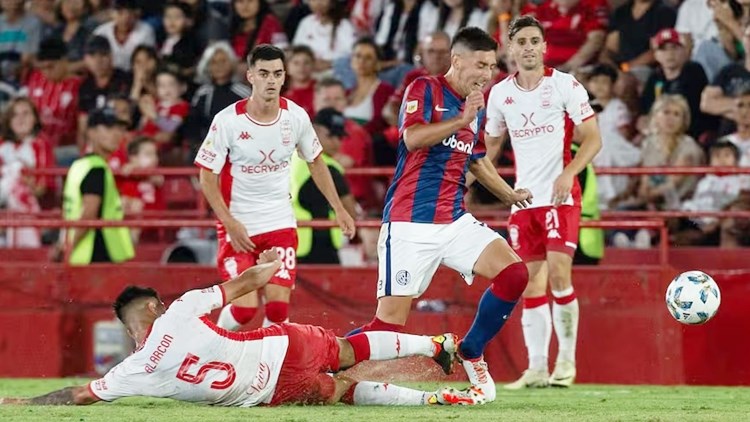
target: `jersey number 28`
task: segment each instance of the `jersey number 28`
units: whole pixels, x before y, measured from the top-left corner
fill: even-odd
[[[227,377],[221,381],[215,381],[211,383],[210,388],[220,390],[228,388],[232,385],[236,378],[236,372],[234,367],[230,363],[214,361],[209,362],[199,367],[195,374],[190,373],[191,367],[199,362],[200,358],[188,352],[185,358],[177,373],[176,378],[192,384],[199,384],[204,381],[209,371],[214,370],[227,372]]]

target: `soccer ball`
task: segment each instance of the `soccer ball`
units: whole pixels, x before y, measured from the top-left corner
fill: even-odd
[[[711,319],[717,312],[721,302],[720,291],[715,281],[708,275],[700,271],[688,271],[679,275],[669,284],[666,294],[666,305],[671,315],[678,321],[684,324],[695,325],[704,323]]]

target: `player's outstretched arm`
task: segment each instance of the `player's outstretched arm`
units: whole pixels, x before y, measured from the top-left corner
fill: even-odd
[[[313,181],[328,202],[335,213],[337,221],[342,231],[347,237],[352,238],[355,233],[355,225],[352,216],[348,213],[339,196],[329,169],[327,165],[319,154],[312,162],[308,163],[308,165]]]
[[[506,205],[515,205],[520,208],[525,208],[529,206],[533,197],[531,193],[526,189],[521,189],[513,190],[499,175],[496,169],[488,157],[485,156],[477,160],[471,162],[469,169],[479,182]]]
[[[277,272],[281,265],[281,261],[275,248],[264,250],[260,255],[256,265],[246,270],[238,276],[226,282],[221,285],[225,295],[225,302],[229,303],[238,298],[243,296],[248,293],[256,290],[266,285],[275,273]]]
[[[469,94],[464,105],[464,110],[462,114],[452,119],[436,123],[414,124],[404,129],[403,135],[404,143],[409,151],[413,151],[421,148],[430,147],[439,143],[453,134],[460,129],[465,127],[475,120],[478,112],[485,106],[483,94],[478,91],[474,91]]]
[[[0,398],[0,404],[5,405],[88,405],[100,400],[92,394],[86,386],[71,386],[40,396],[32,398]]]

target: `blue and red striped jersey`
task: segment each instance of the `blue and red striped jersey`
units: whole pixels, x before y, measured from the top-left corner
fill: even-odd
[[[399,141],[397,155],[397,164],[393,180],[386,194],[383,222],[407,222],[445,224],[455,221],[465,213],[464,196],[466,192],[465,181],[470,162],[483,157],[486,151],[483,141],[483,130],[485,118],[484,108],[478,115],[475,121],[433,146],[412,151],[408,151],[403,138],[405,130],[413,125],[436,123],[457,117],[463,112],[464,98],[451,87],[444,77],[440,76],[419,77],[408,86],[399,112]]]

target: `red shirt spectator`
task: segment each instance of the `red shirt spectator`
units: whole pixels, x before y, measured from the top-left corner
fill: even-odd
[[[60,79],[53,79],[45,75],[46,71],[35,70],[31,74],[26,84],[29,97],[39,113],[42,126],[42,132],[50,142],[53,147],[65,145],[75,145],[77,137],[78,98],[81,81],[78,77],[71,76]]]
[[[291,88],[291,87],[284,92],[284,96],[300,106],[306,111],[311,118],[314,117],[314,106],[315,84],[315,80],[311,80],[307,85],[303,87]]]
[[[150,119],[146,120],[140,132],[143,136],[156,136],[160,131],[169,132],[175,132],[179,126],[189,113],[190,105],[187,101],[182,100],[169,106],[161,102],[157,102],[157,113],[158,117],[154,120]]]
[[[287,37],[281,24],[278,19],[269,11],[262,19],[260,25],[257,26],[255,30],[248,32],[238,32],[233,35],[231,39],[233,48],[238,57],[243,61],[249,51],[255,46],[261,44],[272,44],[281,48],[285,47],[288,43]],[[254,38],[252,32],[255,31]],[[256,19],[254,17],[249,19]]]
[[[147,178],[141,177],[128,177],[122,179],[117,183],[121,196],[129,198],[133,198],[139,200],[143,205],[143,210],[152,210],[159,211],[166,210],[166,202],[163,194],[163,190],[161,186],[156,186],[152,181]]]
[[[528,2],[521,12],[524,14],[532,14],[538,19],[545,29],[545,40],[547,44],[545,63],[552,67],[559,67],[570,60],[587,40],[590,33],[596,31],[606,31],[608,24],[608,7],[606,2],[602,0],[565,0],[565,2],[574,4],[562,6],[563,1],[548,0],[538,6]]]

